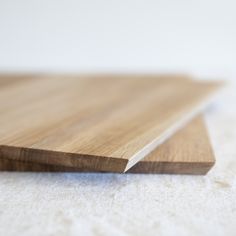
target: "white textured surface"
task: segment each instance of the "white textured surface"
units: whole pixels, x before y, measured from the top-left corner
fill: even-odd
[[[108,235],[193,235],[235,235],[236,231],[236,111],[235,107],[236,99],[236,83],[234,82],[211,108],[207,113],[207,121],[217,160],[216,165],[208,175],[203,177],[199,176],[144,175],[94,174],[82,174],[4,173],[0,173],[0,235]]]

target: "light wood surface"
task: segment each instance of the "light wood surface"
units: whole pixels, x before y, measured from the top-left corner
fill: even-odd
[[[185,127],[179,131],[168,140],[157,148],[146,157],[128,170],[127,173],[164,174],[180,174],[203,175],[207,173],[215,163],[215,159],[208,136],[206,128],[202,117],[197,117]],[[0,171],[12,171],[45,172],[96,172],[96,170],[82,169],[70,167],[56,166],[44,164],[26,162],[11,160],[4,158],[0,158]]]
[[[219,83],[209,82],[192,82],[166,76],[107,76],[103,75],[97,76],[54,76],[38,75],[34,78],[28,79],[23,82],[2,88],[0,94],[0,149],[1,157],[14,160],[34,162],[38,163],[87,169],[93,169],[99,171],[124,172],[152,151],[175,132],[206,105],[209,98],[219,87]]]

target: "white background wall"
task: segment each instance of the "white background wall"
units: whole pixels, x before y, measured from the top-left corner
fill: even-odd
[[[224,76],[231,76],[236,75],[236,4],[234,0],[200,0],[196,1],[186,0],[121,0],[117,1],[111,0],[24,0],[0,0],[0,71],[103,71],[146,71],[150,72],[163,71],[172,71],[191,72],[197,74]]]

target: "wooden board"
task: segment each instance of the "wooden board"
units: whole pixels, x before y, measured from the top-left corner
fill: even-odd
[[[212,94],[219,88],[220,84],[212,82],[193,82],[166,76],[82,76],[52,76],[38,75],[33,78],[1,89],[0,96],[0,156],[9,159],[61,166],[75,167],[85,169],[92,169],[100,171],[125,172],[152,151],[207,105]]]
[[[168,174],[188,174],[203,175],[207,173],[215,163],[215,159],[212,150],[205,125],[202,117],[196,118],[189,124],[174,135],[167,141],[161,145],[146,157],[128,170],[127,173],[139,173]],[[26,162],[11,160],[3,158],[0,158],[0,171],[18,171],[51,172],[96,172],[96,170],[88,170],[70,167],[56,166],[44,164]]]

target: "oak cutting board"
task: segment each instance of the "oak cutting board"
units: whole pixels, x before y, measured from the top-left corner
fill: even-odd
[[[141,173],[172,174],[188,174],[203,175],[207,173],[215,163],[215,159],[208,136],[206,128],[202,117],[198,117],[175,134],[168,140],[157,148],[146,157],[128,170],[127,173]],[[17,161],[4,158],[0,158],[0,171],[23,171],[46,172],[95,172],[97,171],[86,169],[82,169],[70,167],[57,166],[44,164]]]
[[[208,104],[213,95],[220,86],[217,82],[194,82],[166,76],[107,76],[103,75],[97,76],[87,75],[73,76],[56,76],[36,75],[31,78],[23,79],[18,83],[3,87],[0,92],[0,150],[1,156],[10,159],[60,166],[75,167],[85,169],[93,169],[99,171],[125,172],[152,151],[175,132]]]

